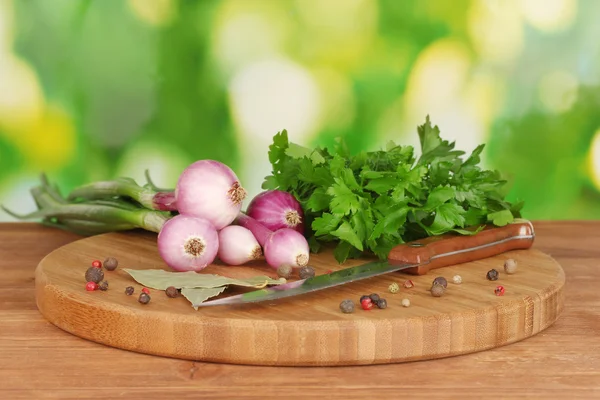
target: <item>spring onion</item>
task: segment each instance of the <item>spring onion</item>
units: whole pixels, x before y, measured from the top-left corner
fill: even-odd
[[[272,268],[277,269],[281,266],[286,265],[294,267],[299,267],[306,266],[309,260],[309,246],[305,237],[300,233],[290,228],[284,228],[272,231],[254,219],[242,213],[241,212],[236,220],[238,224],[250,230],[263,248],[266,261]]]

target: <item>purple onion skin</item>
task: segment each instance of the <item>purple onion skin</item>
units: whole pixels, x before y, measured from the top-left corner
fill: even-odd
[[[219,239],[219,247],[217,257],[224,263],[228,265],[241,265],[251,261],[259,259],[262,255],[262,248],[250,230],[238,225],[230,225],[218,231]]]
[[[158,234],[157,243],[159,254],[168,266],[174,270],[179,271],[200,271],[212,263],[216,258],[219,246],[218,232],[210,222],[205,219],[180,214],[173,217],[166,222]],[[190,251],[199,253],[195,256],[191,256]]]
[[[295,268],[304,266],[308,263],[309,257],[309,246],[307,241],[303,234],[293,229],[287,228],[283,228],[276,231],[272,231],[250,216],[240,213],[237,219],[237,223],[241,226],[249,229],[263,248],[265,259],[272,268],[276,269],[283,265],[289,265]]]
[[[287,228],[293,229],[300,233],[304,234],[305,227],[303,210],[300,204],[292,194],[284,191],[276,190],[268,190],[260,193],[254,197],[247,207],[246,214],[253,218],[272,231],[276,231],[280,229]]]
[[[154,209],[162,211],[177,211],[176,198],[174,192],[159,192],[154,195],[153,202]]]
[[[264,247],[264,253],[267,263],[272,267],[276,269],[283,265],[289,265],[295,268],[307,265],[309,258],[309,246],[304,236],[295,230],[288,228],[282,228],[272,233],[266,241]]]
[[[214,225],[215,229],[219,230],[231,224],[239,214],[246,194],[245,189],[241,186],[237,176],[231,168],[220,162],[212,160],[201,160],[195,162],[186,168],[179,177],[175,190],[176,207],[179,213],[206,219]]]

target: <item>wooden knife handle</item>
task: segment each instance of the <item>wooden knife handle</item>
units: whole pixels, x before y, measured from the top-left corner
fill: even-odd
[[[402,272],[414,275],[424,275],[430,270],[490,257],[510,250],[521,249],[526,249],[532,246],[535,237],[533,225],[530,221],[519,219],[503,227],[488,226],[474,235],[449,234],[429,237],[424,239],[398,245],[391,250],[388,256],[388,262],[395,265],[407,263],[412,264],[422,263],[422,265],[401,270]]]

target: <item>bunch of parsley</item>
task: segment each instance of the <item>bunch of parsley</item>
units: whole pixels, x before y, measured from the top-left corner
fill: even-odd
[[[442,140],[438,126],[433,127],[428,116],[425,123],[417,128],[422,154],[416,159],[413,146],[401,146],[389,141],[385,150],[373,151],[350,154],[343,141],[339,140],[332,150],[321,148],[309,149],[289,142],[286,129],[276,134],[268,153],[273,173],[266,177],[262,189],[281,189],[293,194],[303,207],[307,229],[306,233],[312,252],[318,252],[324,244],[335,245],[334,254],[339,264],[368,252],[384,260],[395,245],[429,236],[453,232],[466,235],[475,233],[486,223],[502,226],[520,216],[522,202],[511,204],[500,191],[505,182],[497,171],[482,170],[478,165],[484,145],[479,145],[465,161],[461,157],[466,153],[455,149],[455,143]]]

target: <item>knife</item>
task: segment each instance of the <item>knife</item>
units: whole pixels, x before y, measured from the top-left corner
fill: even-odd
[[[431,270],[486,258],[512,250],[527,249],[532,246],[535,236],[533,225],[530,221],[516,218],[513,222],[501,227],[486,225],[479,231],[470,235],[452,233],[430,237],[397,245],[389,252],[387,260],[380,260],[316,276],[220,299],[206,301],[197,305],[198,307],[264,302],[303,294],[389,273],[399,271],[413,275],[425,275]]]

